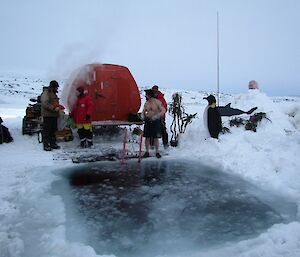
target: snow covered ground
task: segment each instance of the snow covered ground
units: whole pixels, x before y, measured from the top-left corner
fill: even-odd
[[[221,135],[219,141],[211,139],[205,140],[205,131],[203,127],[202,114],[207,102],[202,97],[208,95],[203,92],[181,91],[187,113],[198,113],[198,117],[187,128],[186,133],[181,136],[179,147],[170,149],[168,157],[162,158],[174,158],[187,160],[200,160],[203,164],[223,170],[229,174],[236,174],[255,185],[271,193],[276,192],[297,206],[296,220],[289,223],[276,224],[255,238],[241,241],[203,251],[194,251],[186,255],[179,253],[171,256],[179,256],[208,257],[212,256],[251,257],[259,256],[270,257],[300,257],[300,162],[298,157],[300,150],[300,99],[296,97],[281,97],[271,98],[256,90],[249,91],[245,91],[238,95],[222,94],[220,98],[220,105],[231,103],[231,107],[246,110],[258,106],[257,112],[265,112],[271,121],[264,119],[257,128],[257,132],[247,131],[242,127],[230,127],[231,133]],[[66,232],[68,223],[66,219],[66,208],[61,197],[53,192],[52,183],[61,179],[56,170],[76,166],[69,160],[58,160],[53,157],[68,147],[68,143],[61,143],[63,149],[54,152],[45,152],[35,136],[22,136],[22,121],[29,98],[37,96],[48,82],[38,79],[14,77],[0,77],[0,115],[4,121],[4,125],[8,127],[14,139],[13,143],[0,145],[0,257],[45,257],[49,256],[66,257],[84,256],[88,257],[99,256],[105,256],[98,253],[84,240],[73,240],[68,237]],[[162,89],[169,103],[175,90],[169,89]],[[223,117],[223,124],[228,127],[229,118]],[[171,118],[167,116],[167,123],[170,124]]]

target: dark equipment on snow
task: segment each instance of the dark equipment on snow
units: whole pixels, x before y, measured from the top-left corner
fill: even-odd
[[[179,138],[179,134],[183,134],[185,132],[187,125],[191,123],[194,118],[196,118],[197,113],[193,114],[187,114],[185,111],[183,106],[181,102],[182,100],[182,96],[178,93],[174,93],[172,96],[172,102],[169,106],[169,112],[172,117],[173,117],[173,120],[171,124],[170,129],[172,133],[172,136],[170,141],[170,145],[174,147],[178,145]]]
[[[131,122],[143,122],[140,117],[140,113],[129,113],[128,116],[128,121]]]
[[[229,128],[228,128],[224,126],[222,126],[222,131],[221,132],[222,134],[231,133]]]
[[[262,119],[266,119],[270,121],[271,123],[271,121],[268,117],[267,119],[266,113],[262,112],[260,112],[255,114],[251,116],[250,117],[250,118],[245,125],[245,129],[247,130],[251,130],[255,132],[256,132],[256,130],[258,123],[262,121]]]
[[[13,139],[7,127],[3,125],[2,126],[3,121],[1,117],[0,118],[0,144],[7,143],[9,143],[13,141]]]
[[[231,120],[230,119],[229,125],[230,123],[230,127],[234,126],[238,127],[245,124],[245,120],[241,118],[235,118]]]
[[[41,109],[40,97],[37,97],[37,99],[31,98],[30,101],[35,103],[33,104],[29,103],[29,104],[26,109],[26,114],[23,119],[22,128],[22,134],[25,135],[25,134],[32,135],[35,133],[39,133],[42,129]]]
[[[36,99],[31,97],[30,101],[34,103],[34,104],[29,103],[29,104],[26,109],[26,114],[23,118],[22,127],[22,134],[25,135],[29,135],[38,134],[38,139],[39,143],[42,143],[43,139],[42,141],[43,123],[41,113],[41,106],[40,97],[39,95]],[[67,127],[62,130],[58,131],[55,133],[57,138],[63,138],[65,142],[74,140],[73,139],[73,137],[72,130]]]
[[[230,127],[234,126],[238,127],[243,126],[245,127],[245,130],[251,130],[254,132],[256,132],[258,124],[264,119],[266,119],[271,122],[272,121],[268,118],[267,117],[266,113],[262,112],[258,112],[260,113],[255,113],[253,116],[252,114],[248,120],[241,118],[235,118],[229,121]],[[229,128],[227,132],[226,130],[226,134],[228,131],[230,134],[230,132]]]

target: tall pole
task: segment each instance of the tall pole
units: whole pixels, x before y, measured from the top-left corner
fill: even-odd
[[[220,79],[219,76],[219,14],[217,11],[217,104],[219,107],[219,95],[220,97],[219,84]]]

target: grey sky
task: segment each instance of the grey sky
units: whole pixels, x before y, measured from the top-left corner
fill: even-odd
[[[83,64],[93,62],[112,63],[127,66],[131,71],[139,86],[150,86],[157,84],[163,87],[212,91],[216,90],[217,81],[216,56],[216,13],[219,12],[220,26],[220,91],[227,93],[246,92],[248,81],[253,79],[258,81],[262,90],[269,95],[300,95],[300,35],[299,31],[300,19],[300,0],[184,0],[180,1],[160,0],[48,0],[0,0],[0,72],[10,72],[34,73],[50,79],[59,79],[66,76],[74,69]]]

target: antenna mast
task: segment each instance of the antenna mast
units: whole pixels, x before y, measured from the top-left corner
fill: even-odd
[[[217,104],[219,107],[219,95],[220,97],[219,84],[220,79],[219,76],[219,12],[217,12]]]

